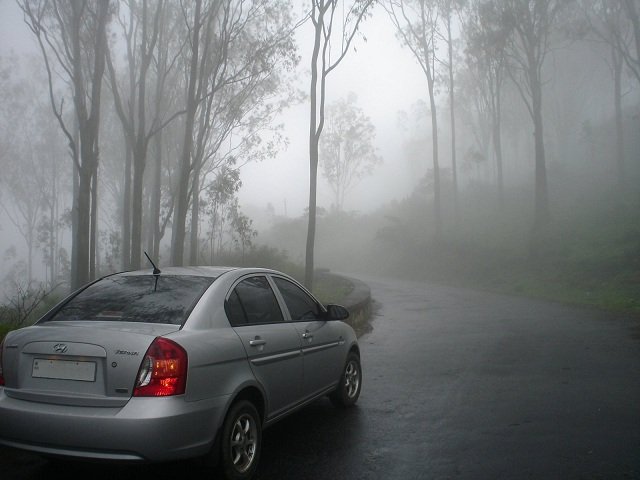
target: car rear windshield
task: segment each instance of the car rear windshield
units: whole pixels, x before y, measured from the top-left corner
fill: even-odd
[[[127,276],[116,275],[102,279],[83,290],[42,322],[53,321],[72,321],[81,320],[138,322],[182,325],[202,295],[215,279],[214,277],[153,275]]]

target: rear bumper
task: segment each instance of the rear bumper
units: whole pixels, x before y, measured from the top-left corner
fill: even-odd
[[[21,400],[8,397],[0,386],[0,444],[50,455],[92,459],[127,461],[162,461],[193,457],[207,453],[221,424],[229,396],[223,396],[196,402],[185,402],[182,396],[161,398],[132,398],[124,407],[86,407],[55,405]]]

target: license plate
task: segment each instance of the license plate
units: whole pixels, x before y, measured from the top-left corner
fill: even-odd
[[[72,361],[63,360],[33,359],[32,377],[41,378],[94,382],[96,375],[96,366],[95,362]]]

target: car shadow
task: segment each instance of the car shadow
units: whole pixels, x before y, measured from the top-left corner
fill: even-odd
[[[353,448],[364,435],[364,422],[362,410],[355,406],[347,409],[334,407],[328,399],[321,399],[282,420],[266,430],[263,435],[263,448],[256,478],[264,480],[277,478],[281,480],[305,478],[331,478],[329,472],[338,470],[343,471],[352,471],[352,464],[358,464],[357,455],[353,455]]]

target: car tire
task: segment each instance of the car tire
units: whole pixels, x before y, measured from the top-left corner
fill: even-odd
[[[335,406],[342,407],[349,407],[355,404],[359,397],[362,385],[362,372],[360,358],[355,352],[350,352],[345,363],[345,366],[342,372],[338,386],[335,391],[330,394],[330,399]]]
[[[246,480],[253,476],[257,468],[261,449],[262,437],[262,427],[260,417],[254,405],[246,400],[241,400],[232,405],[225,419],[223,427],[220,448],[220,460],[218,466],[223,478],[230,480]]]

